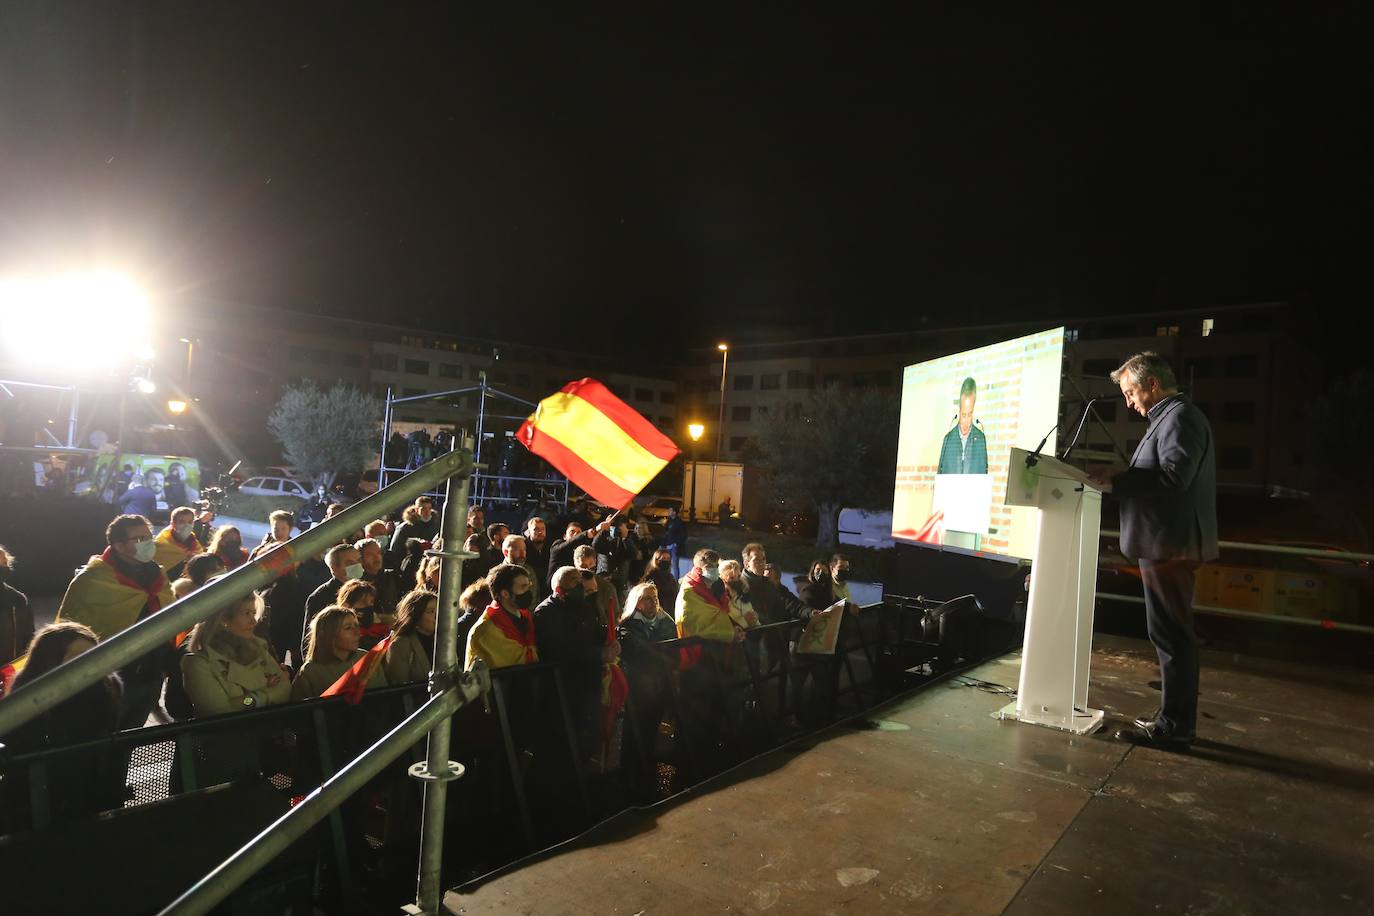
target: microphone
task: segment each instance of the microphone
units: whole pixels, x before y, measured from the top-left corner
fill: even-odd
[[[1065,460],[1071,452],[1076,446],[1085,426],[1093,404],[1104,399],[1100,398],[1091,398],[1085,403],[1077,426],[1069,444],[1063,451],[1060,456],[1060,460]]]
[[[1038,463],[1039,457],[1043,450],[1050,436],[1058,429],[1059,423],[1057,422],[1040,442],[1032,453],[1027,455],[1025,461],[1026,467],[1035,467]]]

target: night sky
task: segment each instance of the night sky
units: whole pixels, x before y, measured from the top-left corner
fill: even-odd
[[[16,271],[94,262],[128,270],[169,306],[205,298],[392,321],[619,354],[630,363],[674,358],[687,345],[775,336],[856,333],[958,323],[1279,300],[1308,303],[1324,316],[1362,300],[1363,223],[1370,209],[1366,14],[1334,5],[1212,6],[1167,17],[1157,4],[1046,19],[1032,6],[1004,16],[964,10],[866,12],[862,7],[799,19],[796,5],[746,13],[682,3],[668,6],[456,4],[5,3],[0,9],[0,266]]]

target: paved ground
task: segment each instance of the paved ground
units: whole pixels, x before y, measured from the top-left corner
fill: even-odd
[[[445,902],[454,913],[623,914],[753,912],[1087,913],[1373,913],[1374,890],[1374,675],[1231,657],[1204,656],[1201,739],[1188,755],[1136,749],[1110,738],[1119,723],[1156,706],[1158,670],[1148,643],[1100,636],[1095,649],[1090,703],[1117,717],[1104,733],[1085,738],[990,718],[1008,699],[963,681],[943,683],[871,714],[868,727],[837,728],[819,740],[773,752],[671,804],[646,812],[629,812],[577,842],[473,888],[450,891]],[[1020,659],[1014,654],[979,667],[969,678],[1015,687]]]

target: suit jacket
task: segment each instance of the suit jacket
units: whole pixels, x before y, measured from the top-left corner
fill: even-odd
[[[976,425],[971,427],[967,445],[967,455],[963,455],[964,447],[957,425],[946,434],[943,443],[936,473],[942,474],[988,474],[988,460],[985,434]]]
[[[1160,401],[1149,414],[1149,428],[1133,454],[1130,467],[1112,479],[1112,488],[1120,507],[1121,550],[1128,557],[1139,560],[1189,559],[1204,562],[1219,556],[1216,507],[1216,455],[1213,434],[1205,415],[1182,394]]]

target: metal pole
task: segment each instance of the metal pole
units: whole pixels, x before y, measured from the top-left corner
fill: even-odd
[[[208,913],[261,868],[270,863],[407,750],[440,721],[446,721],[467,702],[490,690],[490,677],[484,666],[476,666],[452,687],[429,700],[415,712],[253,839],[162,911],[163,916],[185,916]]]
[[[412,766],[411,774],[424,781],[422,826],[417,884],[416,908],[422,913],[435,916],[440,912],[442,892],[441,875],[444,839],[447,783],[461,775],[463,769],[450,761],[451,719],[446,717],[435,724],[429,735],[427,759],[422,768]],[[459,668],[456,624],[462,587],[462,559],[474,556],[455,548],[463,543],[467,513],[468,478],[464,476],[448,480],[441,527],[443,544],[440,582],[430,686],[432,699],[442,695],[444,674]],[[455,437],[452,449],[471,450],[471,439]]]
[[[75,447],[79,402],[79,389],[73,387],[71,390],[71,399],[68,424],[67,441],[67,447],[71,448]]]
[[[1374,626],[1353,624],[1318,618],[1308,618],[1258,612],[1253,612],[1207,605],[1194,604],[1191,609],[1196,613],[1211,615],[1315,627],[1323,629],[1367,633],[1374,633]],[[1097,592],[1097,599],[1144,605],[1145,601],[1144,597],[1105,592]]]
[[[728,360],[728,349],[722,349],[722,367],[720,387],[720,398],[718,424],[717,442],[710,483],[708,512],[715,510],[714,490],[717,474],[717,465],[721,458],[724,427],[724,416],[726,381],[726,375]],[[724,526],[725,521],[717,517],[717,524]]]
[[[1328,560],[1338,560],[1360,562],[1374,562],[1374,554],[1348,551],[1326,550],[1289,546],[1229,541],[1218,541],[1219,548],[1261,553],[1268,553]],[[1102,538],[1120,538],[1120,531],[1104,529],[1099,533]]]
[[[402,506],[446,478],[471,472],[471,454],[456,450],[429,463],[300,535],[97,645],[93,649],[43,675],[0,701],[0,736],[11,734],[15,729],[111,673],[134,662],[229,604],[261,589],[296,566],[299,558],[314,557],[368,522]]]

